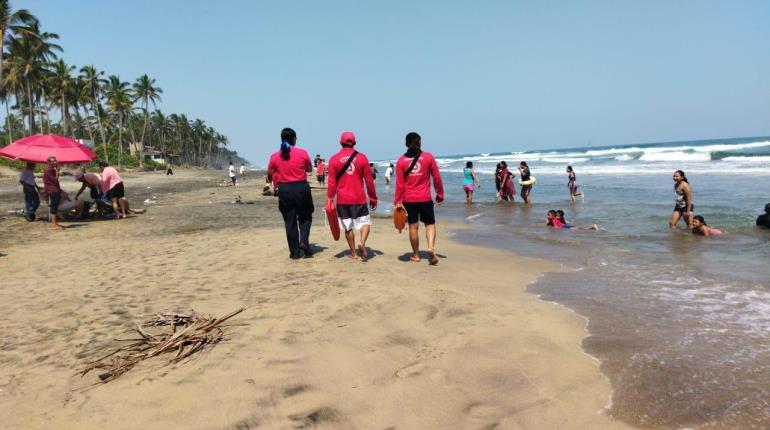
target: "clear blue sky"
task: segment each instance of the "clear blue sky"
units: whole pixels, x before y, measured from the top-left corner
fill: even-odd
[[[391,158],[402,152],[405,133],[419,131],[425,149],[441,155],[575,146],[602,145],[770,134],[770,1],[480,1],[201,1],[16,0],[12,6],[28,8],[41,19],[44,30],[60,33],[64,60],[79,66],[91,63],[130,82],[144,72],[155,78],[164,91],[162,110],[201,118],[228,136],[236,150],[257,165],[264,165],[268,154],[278,148],[280,128],[291,126],[298,132],[300,146],[327,156],[337,150],[340,131],[355,130],[361,149],[374,159]]]

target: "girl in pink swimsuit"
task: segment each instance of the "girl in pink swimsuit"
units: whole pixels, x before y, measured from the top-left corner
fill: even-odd
[[[726,231],[717,228],[709,227],[702,216],[698,215],[693,217],[693,224],[692,233],[697,235],[708,236],[717,236],[726,233]]]

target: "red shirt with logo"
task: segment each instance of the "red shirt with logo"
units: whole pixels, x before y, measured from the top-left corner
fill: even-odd
[[[277,151],[271,155],[268,165],[268,170],[273,172],[273,183],[276,184],[305,181],[307,180],[307,172],[312,166],[311,160],[306,150],[294,146],[290,150],[290,159],[284,160],[281,156],[281,150]]]
[[[440,202],[444,200],[444,194],[443,185],[439,170],[435,159],[432,154],[426,152],[422,152],[415,166],[406,179],[404,177],[404,172],[408,169],[414,158],[408,158],[404,155],[400,157],[396,163],[396,166],[395,181],[396,179],[394,204],[405,202],[415,203],[432,201],[430,186],[430,179],[432,176],[437,201]]]
[[[337,194],[337,204],[367,204],[367,199],[377,203],[377,198],[374,181],[371,172],[369,161],[365,155],[359,152],[344,174],[342,174],[338,182],[336,176],[344,166],[354,151],[354,148],[345,147],[330,158],[328,166],[328,188],[327,192],[328,198],[332,198]],[[366,187],[364,190],[364,183]]]

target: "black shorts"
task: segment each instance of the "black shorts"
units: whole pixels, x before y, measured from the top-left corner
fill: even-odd
[[[407,212],[407,220],[410,225],[421,221],[426,225],[431,225],[435,224],[434,204],[431,200],[426,202],[404,202],[403,205]]]
[[[114,198],[119,199],[125,197],[124,187],[122,182],[120,182],[117,184],[107,192],[107,197],[108,199],[112,199]]]
[[[324,182],[325,180],[325,175],[318,175],[317,177],[317,181],[320,182]]]
[[[101,196],[99,191],[96,186],[92,186],[88,188],[90,189],[90,197],[94,200],[99,200]]]
[[[51,193],[49,194],[48,203],[50,210],[49,208],[49,213],[52,214],[56,214],[58,210],[58,207],[61,201],[61,191],[56,191],[58,192]]]
[[[694,211],[694,205],[692,204],[690,205],[690,209],[691,210],[687,211],[685,207],[679,207],[675,205],[673,212],[678,212],[683,215],[688,212],[695,212]]]
[[[236,184],[237,180],[236,176],[232,176],[231,179],[232,183],[235,184]]]

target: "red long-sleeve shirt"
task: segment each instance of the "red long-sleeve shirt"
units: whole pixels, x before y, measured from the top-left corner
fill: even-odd
[[[328,163],[328,188],[327,192],[328,198],[332,198],[336,195],[338,204],[367,204],[367,196],[369,201],[377,202],[377,198],[374,181],[367,157],[362,153],[358,153],[345,173],[341,176],[339,181],[335,178],[339,172],[352,154],[355,149],[346,147],[331,157]],[[364,190],[364,183],[367,188]]]
[[[444,200],[444,195],[443,184],[437,164],[433,155],[427,152],[422,152],[415,166],[406,179],[404,177],[404,172],[408,169],[414,159],[401,156],[396,163],[396,168],[395,181],[396,179],[394,204],[405,202],[415,203],[432,201],[430,186],[430,178],[432,177],[436,195],[436,199],[439,203]]]

